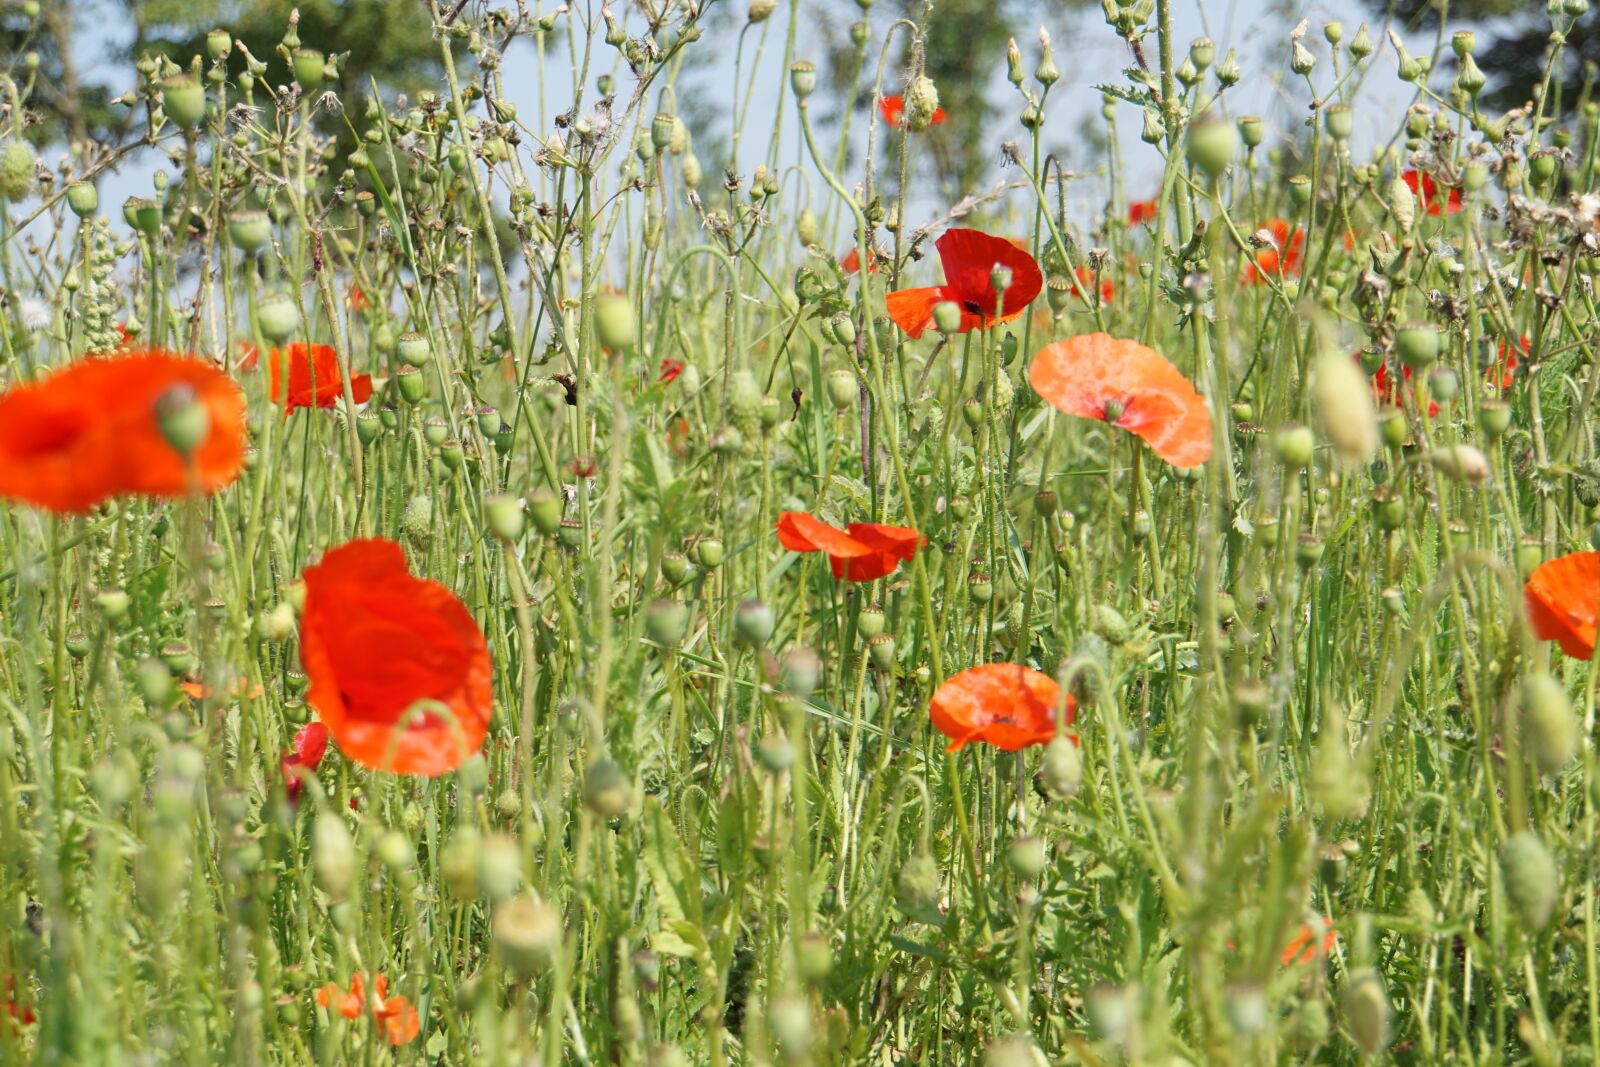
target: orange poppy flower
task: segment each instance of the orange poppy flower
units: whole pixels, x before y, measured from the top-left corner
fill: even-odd
[[[845,274],[850,275],[857,273],[860,268],[859,248],[853,247],[839,260],[839,267]],[[869,246],[867,255],[868,273],[876,273],[878,269],[874,250]]]
[[[903,97],[899,95],[891,95],[880,98],[879,109],[882,116],[887,124],[895,128],[901,128],[904,123],[904,104]],[[931,119],[930,125],[940,124],[947,120],[947,115],[943,107],[936,107]]]
[[[349,992],[344,992],[336,983],[328,982],[316,991],[315,999],[318,1004],[331,1011],[335,1010],[346,1019],[354,1019],[360,1017],[365,1006],[365,989],[362,975],[358,972],[352,975]]]
[[[1285,947],[1280,957],[1282,966],[1311,963],[1318,958],[1326,958],[1337,944],[1336,931],[1328,920],[1319,917],[1317,923],[1301,923],[1294,936]]]
[[[353,282],[347,295],[347,304],[353,310],[359,313],[365,311],[369,306],[369,300],[359,284]]]
[[[236,369],[242,372],[253,372],[258,368],[260,360],[260,353],[255,345],[247,341],[240,341],[238,344],[239,358],[236,364]]]
[[[1205,403],[1185,377],[1160,354],[1134,341],[1095,332],[1048,345],[1038,353],[1029,369],[1029,382],[1038,395],[1066,414],[1110,422],[1144,439],[1157,455],[1176,468],[1197,467],[1209,458],[1212,450],[1211,419]]]
[[[938,304],[949,300],[961,308],[959,332],[986,328],[1016,319],[1039,294],[1044,279],[1033,257],[1010,241],[972,229],[950,229],[935,242],[947,282],[940,286],[901,290],[889,293],[886,300],[889,317],[914,340],[933,324],[933,308]],[[1011,269],[1012,277],[1002,303],[990,276],[997,265]],[[1001,314],[994,315],[998,304]]]
[[[465,605],[440,583],[411,576],[401,546],[384,538],[353,541],[327,552],[319,563],[304,570],[306,593],[301,629],[301,658],[309,684],[307,698],[343,753],[369,768],[434,777],[454,769],[482,747],[492,712],[491,664],[484,637]]]
[[[286,415],[297,408],[332,408],[343,395],[343,383],[335,350],[328,345],[297,342],[288,346],[286,353],[274,347],[269,355],[270,397],[274,404],[284,402]],[[364,403],[371,397],[372,387],[370,374],[354,375],[351,380],[352,393],[356,404]],[[283,367],[286,360],[288,364],[286,392]]]
[[[235,481],[243,467],[245,448],[245,400],[236,383],[208,362],[153,350],[86,359],[0,394],[0,496],[61,513],[84,513],[111,497],[133,494],[178,498],[194,490],[212,493]],[[159,426],[158,401],[176,391],[189,393],[210,417],[206,437],[187,460],[168,443]]]
[[[1081,297],[1088,292],[1092,292],[1094,288],[1094,272],[1084,266],[1080,266],[1075,269],[1075,280],[1072,284],[1072,293]],[[1102,278],[1099,286],[1100,304],[1108,304],[1114,296],[1115,288],[1113,282],[1108,278]]]
[[[1497,384],[1502,391],[1510,388],[1514,383],[1514,371],[1529,353],[1530,339],[1523,334],[1520,338],[1520,352],[1503,340],[1499,342],[1496,361],[1486,371],[1486,376],[1491,384]]]
[[[1574,553],[1544,562],[1532,572],[1525,586],[1525,606],[1535,635],[1542,640],[1555,640],[1568,656],[1584,660],[1593,659],[1597,616],[1600,611],[1600,553],[1591,551]]]
[[[1063,695],[1056,681],[1049,676],[1017,663],[992,663],[966,669],[944,682],[930,699],[931,724],[951,740],[946,750],[953,752],[976,740],[1010,751],[1049,742],[1056,736],[1056,708]],[[1065,697],[1065,722],[1070,725],[1075,717],[1076,703],[1068,693]]]
[[[1154,222],[1158,219],[1158,202],[1152,199],[1129,202],[1127,210],[1127,226],[1134,227]]]
[[[374,980],[374,994],[370,1007],[375,1020],[383,1025],[386,1038],[391,1045],[399,1046],[415,1039],[420,1034],[420,1019],[417,1011],[408,998],[402,995],[388,997],[388,980],[386,974],[378,973]],[[368,1007],[362,975],[358,972],[352,975],[349,991],[345,992],[335,983],[328,983],[318,989],[314,997],[318,1004],[351,1020],[359,1018]]]
[[[873,581],[894,572],[902,560],[910,560],[925,539],[916,531],[903,527],[873,523],[851,523],[847,531],[840,530],[806,513],[782,512],[777,524],[780,543],[790,551],[803,552],[823,551],[828,555],[834,578],[855,582]]]
[[[1269,219],[1261,228],[1270,232],[1275,244],[1274,248],[1263,249],[1255,253],[1252,260],[1245,268],[1243,281],[1248,284],[1257,284],[1265,278],[1297,275],[1300,269],[1305,239],[1305,232],[1297,228],[1292,230],[1288,222],[1280,218]]]
[[[1411,190],[1419,204],[1429,215],[1456,214],[1462,210],[1461,190],[1457,187],[1445,187],[1446,193],[1441,197],[1439,184],[1431,175],[1415,170],[1406,170],[1401,175],[1402,179]]]

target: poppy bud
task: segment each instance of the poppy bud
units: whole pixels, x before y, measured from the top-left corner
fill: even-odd
[[[796,756],[795,746],[780,732],[765,734],[757,745],[755,754],[758,762],[770,773],[777,774],[787,770],[792,766]]]
[[[1314,436],[1308,427],[1291,424],[1280,428],[1274,438],[1274,448],[1280,462],[1291,471],[1301,470],[1309,466],[1314,456],[1315,442]]]
[[[942,918],[938,909],[940,893],[940,877],[938,869],[932,856],[924,853],[919,853],[905,862],[896,880],[896,904],[909,917],[925,922],[938,923]]]
[[[791,64],[789,72],[791,87],[797,98],[803,102],[815,91],[817,80],[816,67],[814,63],[806,60],[798,60]]]
[[[597,339],[602,347],[618,351],[632,348],[636,338],[636,321],[632,303],[627,297],[615,294],[600,297],[594,304],[594,321]]]
[[[990,577],[987,573],[979,572],[971,575],[968,580],[968,595],[973,602],[980,605],[986,604],[993,598],[993,585]]]
[[[1137,996],[1137,989],[1127,986],[1102,986],[1091,989],[1085,999],[1085,1009],[1093,1031],[1103,1040],[1110,1042],[1120,1042],[1128,1030],[1133,999]]]
[[[416,332],[408,332],[401,335],[395,342],[395,354],[403,365],[419,368],[427,365],[431,357],[431,349],[426,336]]]
[[[743,448],[744,436],[738,427],[733,425],[726,425],[721,428],[713,435],[710,443],[712,451],[720,455],[727,456],[737,455]]]
[[[1436,469],[1457,483],[1476,484],[1486,479],[1489,473],[1488,458],[1478,449],[1470,445],[1456,444],[1436,448],[1428,453],[1428,461]]]
[[[658,599],[648,604],[644,616],[644,628],[646,637],[654,643],[665,648],[675,648],[682,642],[686,634],[689,617],[687,607],[678,601],[670,599]]]
[[[440,870],[446,886],[453,895],[464,901],[475,899],[479,893],[478,871],[481,836],[475,829],[465,828],[458,831],[449,838],[440,854]]]
[[[1051,795],[1059,799],[1067,799],[1076,796],[1081,787],[1083,775],[1082,757],[1077,744],[1069,737],[1058,735],[1045,746],[1041,769],[1041,781]]]
[[[1012,839],[1008,844],[1006,857],[1008,865],[1019,878],[1030,881],[1037,878],[1043,871],[1046,863],[1046,856],[1043,841],[1034,836],[1023,836]]]
[[[491,912],[491,936],[496,955],[509,970],[523,978],[532,978],[541,974],[552,965],[561,947],[563,927],[560,915],[553,906],[541,899],[522,895],[500,901]]]
[[[633,789],[632,782],[616,763],[608,759],[601,759],[590,765],[586,771],[583,782],[583,799],[589,810],[602,819],[609,820],[622,817],[630,810]]]
[[[1257,985],[1235,985],[1227,990],[1224,1000],[1224,1009],[1229,1025],[1237,1034],[1246,1037],[1256,1034],[1265,1028],[1268,1020],[1268,1007],[1264,991]]]
[[[491,833],[482,838],[478,854],[477,881],[483,895],[491,902],[505,900],[517,892],[523,881],[521,850],[516,840],[504,833]]]
[[[1520,696],[1524,742],[1539,771],[1545,774],[1557,774],[1572,762],[1581,747],[1581,728],[1575,715],[1565,687],[1547,672],[1538,669],[1522,682]]]
[[[951,498],[949,502],[949,509],[952,516],[958,521],[964,521],[970,513],[970,500],[961,494]]]
[[[1235,50],[1230,48],[1222,61],[1216,68],[1216,76],[1222,88],[1227,88],[1237,84],[1241,77],[1241,73]]]
[[[829,373],[827,384],[827,390],[830,401],[836,409],[841,410],[853,404],[858,394],[858,386],[854,371],[840,368]]]
[[[682,173],[684,184],[688,189],[696,189],[700,184],[703,176],[702,167],[696,155],[692,152],[686,152],[683,158]]]
[[[1366,811],[1370,789],[1366,774],[1350,752],[1345,719],[1340,709],[1332,708],[1325,715],[1312,754],[1311,795],[1325,818],[1332,822],[1358,817]]]
[[[699,565],[707,570],[714,570],[722,564],[724,557],[724,547],[721,539],[713,536],[708,536],[698,540],[694,546],[695,560]]]
[[[764,645],[775,629],[775,619],[771,608],[759,599],[753,598],[743,602],[736,608],[734,616],[734,629],[739,639],[746,644],[757,647]]]
[[[313,869],[317,886],[335,901],[343,899],[348,893],[356,877],[357,861],[355,846],[349,831],[341,817],[329,811],[318,813],[313,827],[312,842]]]
[[[951,335],[959,331],[961,323],[961,307],[953,301],[941,301],[934,305],[932,313],[935,329],[942,334]]]
[[[855,323],[846,312],[839,312],[830,319],[830,326],[834,336],[838,343],[847,347],[853,345],[856,339]]]
[[[799,938],[795,948],[796,958],[796,969],[802,979],[809,982],[819,982],[831,972],[834,964],[834,958],[829,940],[825,934],[812,931],[804,934]]]
[[[388,870],[399,872],[409,867],[415,862],[415,852],[409,839],[400,830],[390,829],[382,834],[377,843],[375,851],[380,860]]]
[[[174,694],[173,675],[169,667],[159,659],[147,658],[139,664],[135,677],[136,686],[145,703],[153,708],[166,706],[170,704]]]
[[[868,651],[873,666],[880,671],[890,671],[895,664],[896,643],[893,636],[885,633],[880,633],[868,640]]]
[[[924,75],[919,75],[911,79],[906,89],[903,99],[903,118],[906,128],[918,132],[928,129],[933,123],[935,114],[939,109],[939,97],[937,89],[933,81]]]
[[[1447,403],[1455,398],[1459,391],[1460,381],[1454,370],[1447,365],[1441,364],[1435,366],[1427,377],[1428,391],[1430,397],[1442,403]]]
[[[1351,972],[1340,995],[1340,1002],[1351,1038],[1361,1052],[1369,1056],[1376,1056],[1388,1046],[1391,1005],[1381,978],[1373,968],[1361,968]]]
[[[1524,830],[1512,835],[1502,847],[1500,858],[1507,897],[1520,922],[1531,931],[1541,930],[1548,924],[1559,898],[1561,879],[1560,871],[1547,847],[1536,833]]]
[[[1224,121],[1199,121],[1191,126],[1186,139],[1186,155],[1189,161],[1208,176],[1215,179],[1228,167],[1237,149],[1238,135],[1233,126]]]
[[[316,93],[322,86],[325,74],[326,62],[324,55],[319,51],[308,48],[299,48],[292,53],[292,67],[295,79],[304,94],[308,95]]]
[[[75,215],[81,218],[94,214],[98,206],[98,194],[96,186],[92,182],[82,181],[70,183],[67,189],[67,197],[69,205]]]
[[[501,541],[508,543],[514,542],[521,537],[524,525],[524,515],[521,499],[507,494],[493,494],[485,499],[484,511],[487,524],[492,534]]]
[[[1132,628],[1121,613],[1109,604],[1099,604],[1094,607],[1092,614],[1094,629],[1108,642],[1113,645],[1125,644],[1132,637]]]
[[[536,530],[543,535],[549,536],[557,532],[560,527],[564,503],[560,495],[546,488],[538,488],[529,493],[527,497],[527,510]]]
[[[10,141],[0,153],[0,192],[11,202],[20,202],[30,195],[36,180],[36,161],[32,148],[24,141],[19,138]]]
[[[1346,356],[1327,349],[1317,357],[1313,367],[1311,406],[1325,435],[1342,461],[1348,465],[1367,462],[1378,449],[1379,439],[1371,391],[1359,368]]]
[[[287,295],[277,294],[266,298],[256,305],[256,318],[262,334],[267,340],[277,343],[283,342],[293,335],[299,324],[299,310],[294,301]]]

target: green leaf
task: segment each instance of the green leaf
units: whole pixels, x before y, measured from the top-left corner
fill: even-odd
[[[702,915],[702,903],[698,870],[690,861],[687,852],[658,798],[647,798],[644,809],[644,860],[655,888],[662,915],[669,923],[688,922],[698,924]]]

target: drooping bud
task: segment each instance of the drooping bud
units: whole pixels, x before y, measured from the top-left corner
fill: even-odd
[[[1522,713],[1522,730],[1525,747],[1541,774],[1557,774],[1572,762],[1581,747],[1582,731],[1564,686],[1546,671],[1538,669],[1523,681],[1519,695]]]
[[[918,75],[911,80],[905,91],[903,116],[906,127],[911,130],[920,132],[929,128],[939,107],[939,97],[937,89],[933,81],[925,75]]]
[[[318,887],[335,901],[342,900],[348,893],[355,879],[357,862],[355,846],[349,831],[340,817],[332,812],[325,811],[318,814],[313,827],[312,844],[313,869]]]
[[[1340,1002],[1351,1038],[1361,1052],[1369,1056],[1376,1056],[1388,1046],[1391,1006],[1382,978],[1373,968],[1361,968],[1351,972],[1340,995]]]
[[[1549,922],[1559,898],[1561,879],[1560,872],[1546,845],[1535,832],[1524,830],[1509,837],[1501,851],[1500,859],[1507,898],[1519,920],[1528,930],[1542,930]]]

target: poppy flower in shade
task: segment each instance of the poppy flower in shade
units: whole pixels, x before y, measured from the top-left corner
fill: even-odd
[[[297,408],[332,408],[343,395],[343,384],[335,349],[327,345],[298,342],[288,346],[286,351],[274,348],[269,355],[270,397],[274,404],[284,403],[286,415]],[[360,405],[370,399],[372,387],[370,374],[353,375],[350,383],[355,402]],[[287,363],[287,384],[284,380],[284,364]]]
[[[782,512],[777,524],[780,543],[789,550],[803,553],[819,551],[828,554],[833,577],[853,582],[873,581],[894,572],[902,561],[910,560],[925,540],[918,532],[904,527],[873,523],[851,523],[847,530],[840,530],[806,513]]]
[[[315,1000],[321,1006],[331,1011],[336,1011],[346,1019],[360,1018],[365,1006],[365,986],[361,975],[358,971],[352,977],[348,993],[341,989],[337,983],[329,982],[318,989],[315,994]]]
[[[1415,170],[1406,170],[1401,175],[1402,179],[1411,190],[1421,207],[1431,216],[1437,216],[1443,214],[1458,214],[1462,209],[1461,190],[1457,187],[1444,187],[1444,195],[1441,195],[1441,186],[1431,175]]]
[[[859,248],[853,247],[839,260],[839,267],[845,274],[850,275],[858,273],[860,268]],[[867,255],[868,273],[876,273],[878,269],[875,251],[869,246]]]
[[[1529,338],[1524,334],[1520,339],[1520,352],[1503,340],[1499,342],[1496,361],[1484,372],[1490,384],[1496,384],[1503,391],[1510,388],[1514,383],[1514,371],[1528,355],[1530,344]]]
[[[7,1017],[19,1027],[32,1026],[37,1020],[37,1016],[31,1007],[26,1004],[18,1002],[15,998],[15,976],[7,975],[4,982],[6,998],[5,1005]]]
[[[683,361],[665,357],[660,363],[657,383],[671,383],[679,377],[685,368]]]
[[[1176,468],[1203,465],[1212,452],[1211,419],[1204,401],[1178,369],[1153,350],[1130,340],[1095,332],[1048,345],[1040,351],[1029,368],[1029,382],[1038,395],[1066,414],[1109,422],[1144,439],[1157,455]]]
[[[901,128],[904,123],[904,104],[903,97],[898,95],[880,97],[879,109],[882,116],[887,124],[895,128]],[[947,120],[947,115],[942,107],[936,107],[930,121],[931,126],[940,124]]]
[[[1310,963],[1319,958],[1325,958],[1330,955],[1337,942],[1336,931],[1327,919],[1318,917],[1315,923],[1301,923],[1280,956],[1281,966]]]
[[[1156,222],[1158,216],[1158,205],[1156,200],[1151,199],[1130,202],[1127,209],[1127,226],[1134,227]]]
[[[1280,218],[1267,220],[1259,229],[1269,231],[1273,240],[1273,247],[1261,249],[1254,254],[1252,262],[1246,265],[1242,280],[1248,284],[1256,284],[1267,278],[1297,275],[1300,270],[1305,238],[1304,230],[1292,229],[1287,221]]]
[[[886,299],[889,316],[913,340],[933,325],[933,308],[941,302],[952,301],[961,308],[958,332],[987,328],[1016,319],[1041,291],[1044,279],[1033,257],[1010,241],[974,230],[957,228],[946,231],[936,243],[947,282],[940,286],[901,290],[889,293]],[[1013,278],[1004,293],[1003,305],[990,277],[995,266],[1009,267]]]
[[[252,372],[259,368],[260,352],[254,344],[247,341],[240,341],[238,344],[239,358],[236,364],[236,369],[242,372]]]
[[[1072,293],[1081,297],[1086,293],[1092,292],[1094,288],[1094,272],[1087,267],[1081,266],[1076,268],[1074,273],[1076,279],[1072,284]],[[1100,303],[1105,304],[1110,302],[1114,295],[1115,289],[1113,282],[1108,278],[1102,278],[1099,287]]]
[[[1050,676],[1018,664],[996,663],[976,666],[963,671],[944,682],[930,699],[931,724],[951,740],[946,750],[953,752],[977,740],[1007,751],[1048,743],[1056,736],[1056,707],[1062,696],[1058,683]],[[1077,706],[1070,694],[1065,696],[1065,723],[1072,724]]]
[[[369,301],[361,286],[357,283],[352,283],[347,298],[347,303],[350,308],[358,313],[365,311],[369,306]]]
[[[454,769],[483,746],[492,710],[491,664],[484,638],[468,609],[442,584],[410,575],[401,546],[385,539],[356,540],[331,550],[303,573],[306,594],[301,626],[301,659],[309,684],[307,698],[343,754],[369,768],[434,777]]]
[[[245,400],[238,386],[224,372],[201,360],[153,351],[86,359],[0,394],[0,496],[61,513],[82,513],[113,497],[132,494],[178,498],[192,491],[212,493],[235,481],[243,467],[245,448]],[[188,396],[210,416],[204,439],[187,458],[173,448],[161,431],[158,406],[166,397]]]
[[[388,984],[386,976],[380,973],[374,980],[375,998],[373,1008],[374,1018],[383,1026],[386,1039],[393,1046],[403,1045],[415,1039],[420,1034],[420,1019],[417,1011],[408,998],[402,995],[388,997]]]
[[[1554,640],[1568,656],[1585,660],[1593,658],[1596,633],[1597,614],[1600,610],[1600,553],[1591,551],[1571,554],[1544,562],[1532,572],[1525,586],[1525,605],[1535,636],[1542,640]]]
[[[329,739],[329,731],[323,723],[313,720],[300,728],[295,734],[292,747],[280,758],[280,770],[284,779],[286,796],[291,804],[296,804],[304,785],[305,777],[315,772],[325,754]]]
[[[1400,406],[1403,398],[1410,399],[1412,395],[1410,384],[1412,377],[1411,367],[1401,367],[1403,388],[1396,388],[1389,376],[1386,363],[1380,363],[1378,369],[1371,377],[1374,400],[1394,406]],[[1436,401],[1429,400],[1428,415],[1431,419],[1439,414],[1440,406]]]

